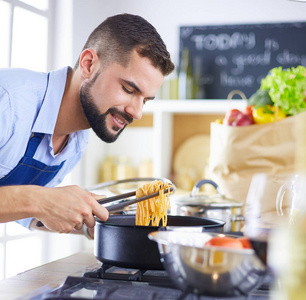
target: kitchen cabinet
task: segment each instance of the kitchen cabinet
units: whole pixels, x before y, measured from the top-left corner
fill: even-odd
[[[168,177],[171,172],[171,167],[173,154],[177,147],[187,136],[191,136],[198,133],[210,133],[210,122],[218,118],[223,118],[225,113],[231,108],[244,109],[246,106],[246,100],[158,100],[147,102],[144,111],[143,122],[144,126],[152,125],[153,132],[153,177]],[[135,122],[135,126],[142,126],[142,120]],[[148,117],[152,118],[151,125]]]

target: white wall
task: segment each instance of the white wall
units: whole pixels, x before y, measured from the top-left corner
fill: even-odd
[[[74,59],[76,59],[87,37],[96,26],[109,16],[120,13],[131,13],[140,15],[154,25],[164,40],[175,63],[178,58],[179,36],[179,26],[184,25],[194,25],[235,24],[284,22],[299,21],[306,21],[306,3],[296,2],[288,0],[111,0],[93,0],[89,1],[85,0],[74,0],[74,34],[73,53]]]
[[[56,69],[68,65],[72,66],[74,63],[72,46],[73,48],[73,37],[74,33],[73,26],[73,0],[67,0],[63,1],[59,0],[53,0],[54,12],[54,16],[52,24],[54,38],[52,48],[52,57],[50,69]]]

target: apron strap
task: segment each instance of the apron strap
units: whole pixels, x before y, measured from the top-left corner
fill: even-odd
[[[42,133],[33,133],[28,144],[27,149],[25,155],[27,157],[33,157],[41,141],[44,136],[44,134]]]

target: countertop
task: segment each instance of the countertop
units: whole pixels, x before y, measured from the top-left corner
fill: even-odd
[[[17,299],[24,300],[32,298],[37,295],[52,288],[54,288],[62,284],[68,275],[77,276],[82,276],[84,272],[91,270],[100,266],[101,264],[94,256],[92,248],[88,250],[60,259],[24,272],[10,278],[0,281],[0,299],[10,300]]]

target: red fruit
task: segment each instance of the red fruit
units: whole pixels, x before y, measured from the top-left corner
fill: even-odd
[[[223,124],[226,124],[232,126],[244,126],[254,124],[254,122],[252,110],[252,106],[248,106],[245,113],[237,109],[233,109],[227,112],[223,121]]]
[[[253,118],[246,114],[242,114],[241,112],[240,116],[239,114],[234,122],[233,120],[232,126],[245,126],[249,125],[254,124],[254,122]]]
[[[253,116],[252,109],[254,106],[255,105],[250,105],[246,107],[245,113],[253,119]]]
[[[242,243],[243,247],[244,248],[248,249],[252,249],[252,246],[250,240],[246,237],[241,237],[236,239],[238,240]]]
[[[230,237],[223,236],[225,237],[214,237],[209,240],[205,243],[205,246],[213,246],[230,248],[241,249],[243,248],[243,244],[236,238]]]
[[[236,119],[239,114],[241,114],[241,112],[237,109],[233,109],[227,112],[223,121],[223,124],[232,125],[232,124]]]

